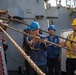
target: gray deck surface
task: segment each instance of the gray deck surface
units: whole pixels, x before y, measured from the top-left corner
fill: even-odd
[[[27,75],[26,72],[19,74],[18,71],[8,71],[8,75]]]
[[[8,75],[28,75],[26,74],[26,70],[24,73],[20,74],[17,72],[19,71],[8,71]],[[64,73],[62,73],[62,75],[67,75]],[[31,75],[32,75],[32,74],[31,73]]]

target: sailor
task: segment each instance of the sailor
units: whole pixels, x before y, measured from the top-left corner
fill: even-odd
[[[66,72],[67,74],[65,75],[74,75],[74,71],[76,70],[76,43],[72,42],[72,41],[75,41],[76,42],[76,18],[75,18],[72,23],[71,26],[72,24],[73,32],[68,35],[67,38],[71,40],[73,40],[71,41],[66,40],[65,42],[61,42],[61,44],[64,48],[65,45],[68,49],[66,50],[66,58],[67,56],[66,63]],[[69,49],[71,49],[71,50],[67,50]]]
[[[39,22],[32,22],[30,26],[31,28],[31,32],[33,33],[30,33],[34,36],[38,37],[39,38],[35,38],[31,37],[31,40],[29,37],[28,40],[29,40],[27,44],[28,44],[30,49],[28,49],[28,54],[30,57],[39,68],[46,74],[47,73],[47,69],[46,62],[47,64],[46,55],[46,50],[45,43],[40,40],[40,39],[44,39],[44,36],[39,34],[39,30],[40,26],[38,23]],[[31,75],[37,75],[36,71],[29,65],[29,75],[33,74]]]
[[[46,44],[46,46],[47,48],[46,49],[47,50],[47,66],[48,66],[48,72],[49,72],[49,75],[61,75],[61,67],[60,67],[61,61],[60,61],[61,60],[61,48],[57,46],[54,45],[49,43]],[[57,44],[59,44],[60,41],[59,39],[59,37],[55,36],[54,34],[55,34],[56,29],[54,25],[51,25],[48,27],[48,33],[50,34],[46,38],[47,41],[53,42]],[[55,70],[53,71],[53,70]],[[53,72],[55,72],[53,73]],[[55,74],[54,74],[55,73]]]

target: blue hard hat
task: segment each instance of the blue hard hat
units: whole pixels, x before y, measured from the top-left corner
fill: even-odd
[[[31,27],[29,26],[27,26],[26,30],[31,30]]]
[[[30,26],[31,26],[31,30],[35,30],[39,28],[40,28],[40,26],[38,22],[32,22]]]
[[[48,30],[53,29],[55,32],[56,30],[56,29],[54,25],[50,25],[48,28]]]

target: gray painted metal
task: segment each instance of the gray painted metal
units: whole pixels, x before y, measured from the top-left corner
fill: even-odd
[[[11,15],[12,16],[17,17],[24,18],[24,14],[23,10],[22,10],[18,8],[10,8],[8,9]],[[13,13],[13,11],[14,11],[14,12]]]
[[[4,0],[0,0],[0,8],[5,10],[13,8],[17,8],[21,10],[23,10],[24,14],[24,19],[25,17],[24,21],[26,21],[29,25],[32,21],[36,21],[39,22],[41,29],[43,29],[47,31],[48,27],[48,19],[45,17],[47,17],[44,5],[44,0],[38,0],[38,3],[37,0],[6,0],[8,1]],[[20,66],[23,68],[21,69],[26,69],[24,61],[25,60],[24,58],[18,51],[15,47],[6,36],[5,36],[7,40],[9,48],[8,49],[6,53],[7,53],[7,69],[10,70],[18,70],[18,66]],[[71,10],[63,9],[65,8],[56,9],[58,10],[58,19],[51,19],[56,27],[56,32],[59,36],[61,31],[61,30],[68,29],[72,28],[71,27],[71,23],[73,19],[74,19],[76,15],[74,14],[71,16],[69,16],[71,12]],[[23,35],[17,32],[11,30],[7,28],[7,30],[6,30],[11,37],[21,46],[19,47],[22,47]],[[27,27],[24,25],[13,22],[12,22],[8,25],[10,26],[18,29],[22,31]],[[44,15],[44,17],[40,19],[34,19],[36,15]],[[49,34],[43,33],[45,36]],[[13,11],[12,11],[13,13],[15,12]]]
[[[12,10],[11,8],[17,8],[24,11],[24,19],[25,17],[24,21],[26,21],[29,25],[32,21],[36,20],[34,19],[36,15],[42,15],[43,13],[44,17],[40,19],[36,19],[37,23],[38,21],[42,29],[47,29],[47,23],[46,14],[44,6],[44,0],[39,0],[39,2],[35,1],[37,0],[30,1],[32,0],[21,0],[23,1],[19,0],[10,0],[12,1],[8,0],[7,1],[5,0],[0,0],[0,8],[5,10],[9,9],[11,9]],[[24,58],[18,51],[15,47],[6,36],[5,36],[7,39],[8,45],[9,47],[7,53],[6,51],[7,55],[7,69],[10,70],[18,70],[18,66],[21,66],[22,69],[25,69],[25,65],[24,61],[25,59]],[[19,47],[22,47],[23,35],[17,32],[13,31],[9,29],[6,30],[11,37],[21,46]],[[13,22],[12,22],[8,25],[10,26],[18,29],[22,31],[27,27],[24,25]],[[9,11],[11,15],[11,11],[9,10]],[[32,18],[30,19],[25,19],[27,18]],[[13,14],[15,11],[12,11]]]

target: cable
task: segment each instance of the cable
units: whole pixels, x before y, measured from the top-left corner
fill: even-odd
[[[1,17],[0,19],[6,20],[10,19],[9,22],[12,21],[20,23],[24,24],[22,25],[31,26],[25,22],[18,19],[16,19],[11,16],[10,18],[6,18],[2,17],[4,18]],[[58,37],[66,40],[69,41],[76,43],[76,42],[67,38],[65,38],[55,34],[52,34]],[[40,30],[46,33],[50,34],[52,33],[47,33],[49,32],[41,29]],[[30,26],[34,28],[36,27]]]
[[[55,45],[68,50],[74,52],[76,52],[76,51],[73,51],[73,50],[66,47],[64,47],[58,44],[45,40],[38,38],[40,37],[34,36],[32,35],[27,33],[14,28],[6,25],[5,23],[5,25],[3,24],[1,25],[6,26],[10,29],[20,33],[24,34],[28,36],[30,36],[37,39],[44,41],[42,42],[47,42],[47,43]]]
[[[21,33],[32,37],[40,39],[36,36],[34,36],[23,32],[17,29],[7,26],[8,28]],[[60,46],[62,45],[55,44],[55,43],[43,40],[42,41],[55,45],[65,49],[67,49],[73,52],[76,52],[72,50],[65,47]],[[15,21],[21,23],[25,25],[29,26],[31,25],[27,24],[24,22],[20,20],[16,19],[13,19],[10,15],[10,21]],[[66,40],[76,43],[75,41],[70,40],[66,38],[64,38],[55,34],[52,34]],[[48,33],[49,34],[47,31],[41,29],[42,31]],[[5,24],[4,26],[6,26]],[[9,14],[9,13],[8,12],[8,14]],[[32,25],[32,27],[33,27],[33,26]],[[35,28],[35,27],[34,26],[34,28]]]

